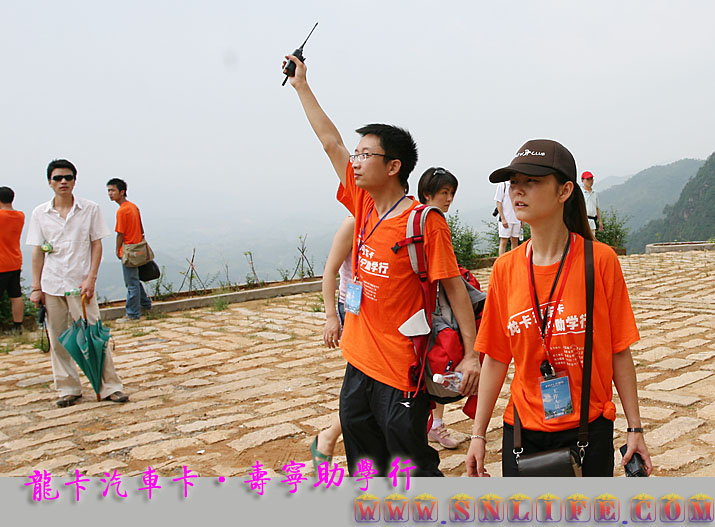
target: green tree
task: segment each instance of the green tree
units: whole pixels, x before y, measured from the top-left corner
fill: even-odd
[[[479,256],[476,250],[476,245],[479,239],[479,234],[471,227],[462,223],[459,217],[459,212],[455,210],[455,213],[448,215],[446,219],[451,231],[452,242],[457,262],[462,266],[468,269],[473,269]]]
[[[626,226],[630,219],[629,215],[619,216],[615,209],[610,209],[607,211],[602,211],[601,215],[604,227],[603,231],[596,231],[596,239],[613,247],[625,247],[627,239],[630,229]]]

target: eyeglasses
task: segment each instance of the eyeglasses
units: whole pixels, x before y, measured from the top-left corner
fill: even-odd
[[[71,174],[67,175],[58,175],[52,176],[52,180],[56,182],[60,182],[64,179],[69,182],[69,181],[73,181],[75,178],[75,176]]]
[[[392,157],[385,154],[375,153],[363,152],[365,153],[354,154],[349,156],[350,162],[352,163],[356,161],[366,161],[369,157],[374,156],[381,156],[389,159],[393,159]]]

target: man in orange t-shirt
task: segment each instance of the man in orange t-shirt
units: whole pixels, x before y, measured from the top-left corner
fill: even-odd
[[[110,199],[118,204],[117,221],[115,230],[117,234],[115,254],[121,261],[123,252],[123,245],[140,243],[144,237],[143,227],[140,212],[136,205],[126,199],[127,185],[123,179],[113,178],[107,182],[108,195]],[[122,263],[125,286],[127,287],[126,318],[119,321],[140,319],[142,308],[146,310],[151,309],[151,300],[148,296],[139,278],[139,271],[137,267],[128,267]]]
[[[419,278],[412,269],[407,251],[392,251],[397,241],[404,240],[409,213],[420,204],[407,195],[408,177],[417,162],[417,148],[411,136],[406,130],[383,124],[368,125],[357,130],[362,137],[353,156],[348,152],[337,129],[320,107],[305,78],[306,65],[293,56],[288,56],[296,65],[296,71],[290,82],[297,92],[309,122],[322,144],[340,181],[338,198],[355,217],[356,223],[353,245],[353,280],[349,281],[346,297],[346,321],[340,345],[348,362],[340,397],[340,416],[350,476],[401,474],[410,466],[416,469],[408,474],[415,476],[441,476],[438,453],[426,442],[430,401],[425,391],[418,391],[409,368],[416,360],[413,344],[407,336],[409,323],[421,320],[425,327],[424,304]],[[467,396],[476,392],[480,367],[477,355],[472,347],[476,334],[473,310],[453,252],[449,227],[441,215],[429,214],[424,231],[424,246],[428,264],[428,278],[433,286],[439,280],[448,296],[459,325],[465,348],[465,358],[454,368],[463,374],[461,392]]]
[[[14,191],[8,187],[0,187],[0,299],[7,292],[10,299],[13,322],[13,332],[18,334],[22,333],[22,326],[24,311],[20,281],[22,262],[22,254],[20,248],[20,238],[24,223],[24,213],[13,209],[12,204],[14,200]]]

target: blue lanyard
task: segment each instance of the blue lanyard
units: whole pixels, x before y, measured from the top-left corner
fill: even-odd
[[[358,263],[359,255],[362,247],[365,243],[372,235],[381,223],[408,195],[405,194],[383,215],[369,233],[367,237],[364,237],[366,227],[372,212],[374,205],[371,207],[369,211],[361,232],[357,249],[355,256],[354,273],[354,279],[357,279]]]

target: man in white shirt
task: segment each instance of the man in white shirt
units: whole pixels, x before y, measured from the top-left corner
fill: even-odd
[[[597,192],[593,190],[593,185],[594,177],[592,173],[586,170],[582,175],[582,182],[587,214],[589,220],[589,224],[595,236],[596,228],[596,222],[598,222],[598,231],[603,231],[604,229],[599,205]]]
[[[520,231],[522,226],[515,213],[509,194],[510,183],[507,181],[498,184],[494,199],[496,201],[496,205],[499,215],[498,227],[500,240],[499,251],[499,257],[506,252],[507,241],[511,240],[511,250],[516,248],[519,241]]]
[[[86,298],[85,305],[89,324],[95,324],[100,316],[95,291],[95,285],[102,254],[102,238],[111,235],[97,203],[73,196],[77,171],[72,163],[64,159],[52,161],[47,167],[48,184],[54,192],[54,199],[40,205],[33,210],[29,224],[26,244],[32,246],[32,290],[30,298],[36,305],[45,304],[47,312],[53,375],[59,398],[56,403],[59,407],[72,406],[82,395],[82,389],[76,365],[58,339],[62,332],[69,327],[69,315],[74,321],[82,316],[81,295]],[[122,391],[122,382],[115,370],[110,352],[107,346],[102,383],[99,395],[102,399],[119,403],[128,402],[128,397]],[[77,289],[81,296],[65,295]]]

